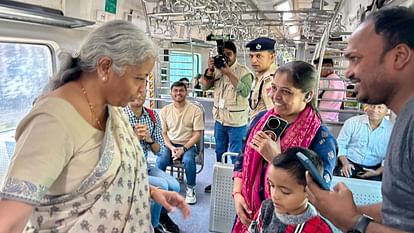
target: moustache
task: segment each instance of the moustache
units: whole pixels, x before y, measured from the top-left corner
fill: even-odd
[[[354,75],[353,75],[348,78],[350,82],[351,81],[352,83],[356,83],[360,81],[360,79]]]

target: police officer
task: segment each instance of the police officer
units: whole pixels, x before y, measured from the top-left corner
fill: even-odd
[[[251,63],[252,69],[256,72],[249,100],[250,112],[250,118],[254,117],[258,112],[271,109],[273,105],[271,98],[269,95],[271,88],[271,83],[275,72],[277,68],[275,61],[275,56],[276,56],[274,47],[276,41],[270,38],[264,37],[260,37],[248,43],[246,46],[249,50],[249,55]]]
[[[213,116],[215,120],[214,136],[216,143],[216,157],[217,161],[221,161],[222,154],[228,151],[237,153],[241,152],[242,140],[248,120],[249,113],[248,98],[250,92],[253,79],[253,74],[247,67],[237,62],[236,56],[237,52],[236,45],[229,40],[224,43],[224,54],[227,58],[227,63],[222,67],[215,67],[213,58],[209,59],[208,67],[200,80],[204,90],[214,87],[214,99]],[[205,189],[206,192],[210,192],[212,186],[208,185]]]

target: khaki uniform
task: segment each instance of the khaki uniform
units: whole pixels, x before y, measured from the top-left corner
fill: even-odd
[[[277,68],[276,64],[272,64],[267,71],[260,76],[255,77],[249,101],[250,101],[250,118],[254,117],[258,113],[264,110],[270,110],[273,106],[272,100],[269,94],[271,87],[272,80],[275,72]]]
[[[227,76],[222,75],[220,71],[215,71],[214,75],[215,79],[214,86],[215,93],[214,94],[214,99],[213,116],[215,120],[226,126],[238,127],[246,125],[248,121],[249,110],[248,103],[248,97],[251,86],[253,74],[246,66],[240,64],[236,61],[230,68],[235,76],[239,79],[237,87],[234,87]]]

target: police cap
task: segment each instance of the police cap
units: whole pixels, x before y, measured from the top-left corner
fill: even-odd
[[[274,48],[276,41],[270,38],[264,37],[260,37],[253,40],[246,44],[246,47],[249,48],[250,51],[265,51],[270,50],[274,51]]]

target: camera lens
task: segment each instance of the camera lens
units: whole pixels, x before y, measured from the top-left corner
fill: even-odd
[[[268,127],[271,129],[277,129],[279,127],[280,123],[279,119],[275,118],[271,119],[268,121]]]

